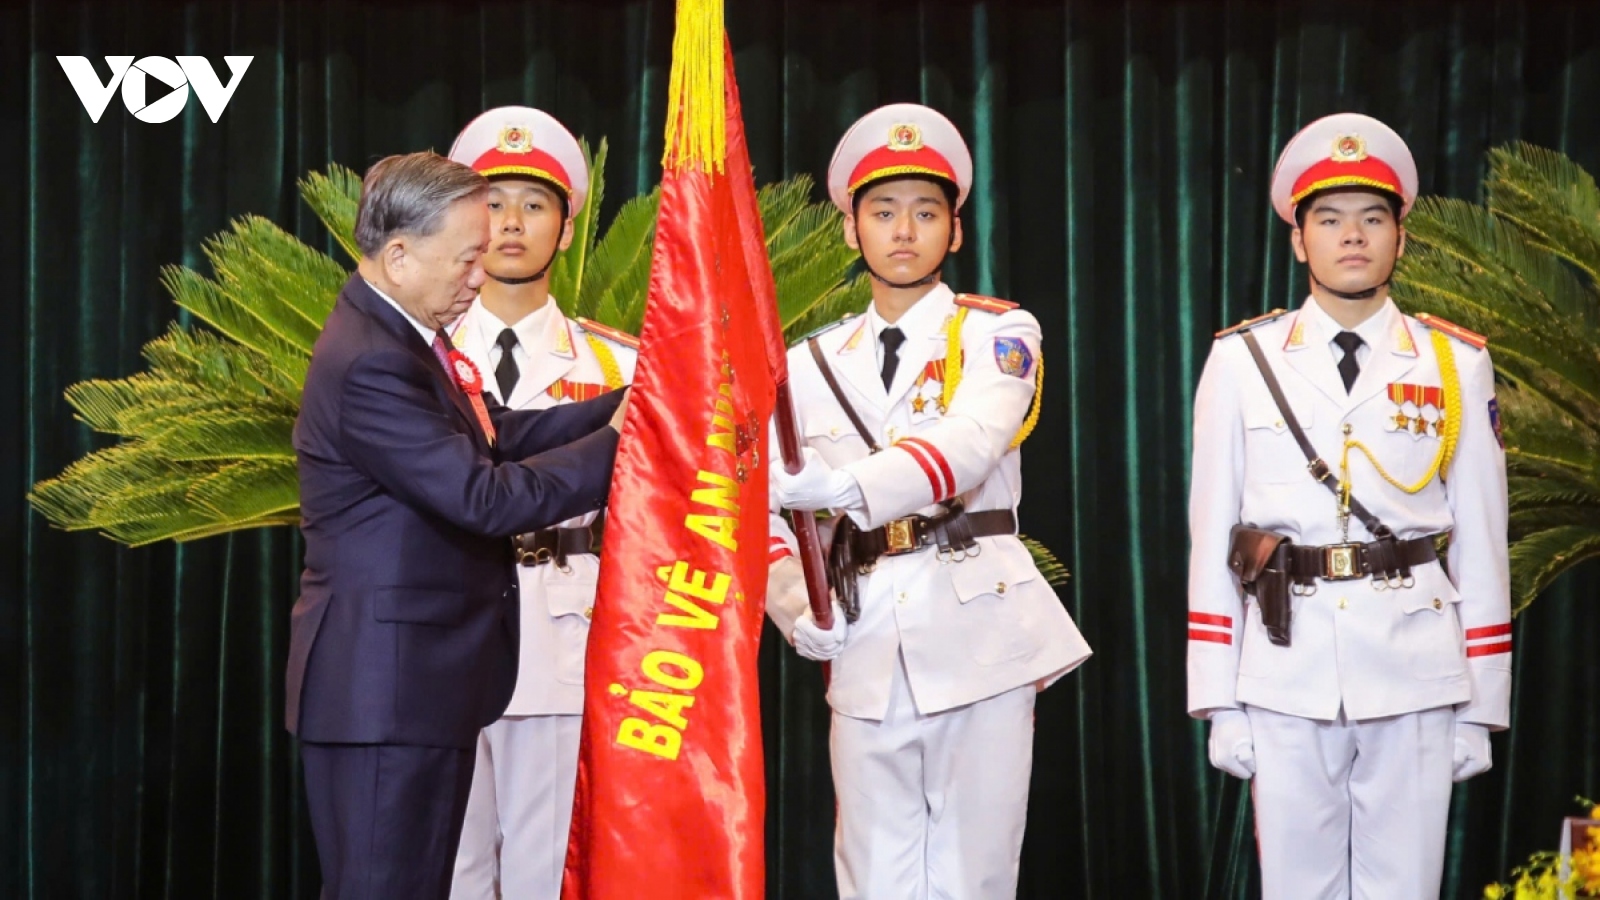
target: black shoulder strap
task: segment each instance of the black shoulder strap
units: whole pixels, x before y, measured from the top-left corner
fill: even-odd
[[[811,337],[806,342],[812,356],[830,390],[852,424],[873,453],[881,452],[882,448],[873,438],[855,410],[846,398],[815,337]]]
[[[1307,437],[1283,394],[1279,383],[1264,355],[1256,338],[1250,331],[1245,330],[1242,337],[1285,423],[1308,461],[1308,469],[1311,475],[1337,496],[1342,492],[1340,482],[1332,473],[1330,467],[1317,453]],[[1352,495],[1349,500],[1350,509],[1374,537],[1381,540],[1392,536],[1391,530],[1381,522]]]

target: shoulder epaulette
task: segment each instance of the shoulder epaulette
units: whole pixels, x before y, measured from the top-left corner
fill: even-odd
[[[1423,313],[1416,316],[1417,321],[1426,326],[1452,337],[1477,349],[1484,349],[1487,345],[1488,341],[1487,337],[1428,313]]]
[[[639,350],[640,342],[638,338],[623,331],[607,326],[586,318],[579,317],[574,320],[582,329],[593,334],[634,350]]]
[[[1219,339],[1248,330],[1256,326],[1267,323],[1287,314],[1287,309],[1274,309],[1266,314],[1253,318],[1245,320],[1234,326],[1216,332],[1215,338]]]
[[[859,316],[855,313],[848,313],[836,320],[828,322],[791,342],[790,347],[801,345],[812,338],[819,336],[854,320]]]
[[[954,296],[954,302],[959,306],[991,313],[998,315],[1018,308],[1020,304],[1002,299],[981,295],[966,293],[959,293]]]

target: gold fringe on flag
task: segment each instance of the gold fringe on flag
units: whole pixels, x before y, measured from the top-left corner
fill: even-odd
[[[669,89],[663,167],[680,170],[697,165],[701,171],[722,173],[726,156],[724,76],[725,32],[722,0],[678,0]]]

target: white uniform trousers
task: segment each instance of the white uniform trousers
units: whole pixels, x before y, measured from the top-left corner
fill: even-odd
[[[1454,711],[1446,707],[1364,721],[1320,721],[1248,707],[1257,768],[1252,787],[1265,900],[1426,900],[1439,897],[1453,769]]]
[[[480,732],[473,778],[451,891],[451,900],[559,900],[573,804],[582,716],[576,715],[505,717]]]
[[[834,714],[831,735],[832,766],[839,807],[835,847],[836,873],[841,900],[1011,900],[1015,897],[1031,769],[1036,686],[1030,684],[969,705],[929,715],[917,712],[901,659],[894,665],[888,710],[881,722]]]

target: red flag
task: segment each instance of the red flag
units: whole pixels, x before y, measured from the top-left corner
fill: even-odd
[[[668,140],[642,345],[615,471],[587,660],[585,709],[575,805],[563,887],[563,900],[759,898],[764,890],[764,782],[756,666],[768,566],[767,429],[779,380],[785,377],[784,348],[719,3],[682,0],[675,44]]]

